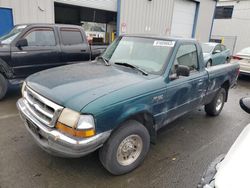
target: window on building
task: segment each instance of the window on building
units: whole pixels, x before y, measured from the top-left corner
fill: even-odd
[[[55,46],[56,44],[56,42],[54,32],[52,29],[48,28],[39,28],[34,30],[33,30],[27,34],[24,38],[27,39],[28,45],[29,46]]]
[[[228,19],[232,18],[232,17],[234,6],[218,6],[217,8],[216,6],[215,15],[215,19]]]
[[[82,44],[83,42],[82,34],[81,34],[80,30],[76,29],[71,29],[63,28],[62,30],[61,28],[61,32],[62,40],[64,45],[73,45]]]

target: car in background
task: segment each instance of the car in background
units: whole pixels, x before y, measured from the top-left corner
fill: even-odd
[[[250,146],[250,124],[248,124],[243,130],[234,143],[226,155],[221,155],[214,160],[209,166],[202,177],[197,187],[200,188],[244,188],[249,187],[249,183],[250,155],[249,144]],[[250,97],[246,98],[242,98],[240,101],[240,105],[242,109],[246,112],[250,114]]]
[[[202,47],[204,59],[205,66],[208,67],[221,64],[228,63],[230,62],[231,53],[229,49],[227,49],[225,45],[218,43],[211,42],[207,43],[202,43]]]
[[[240,65],[240,74],[243,75],[249,75],[250,77],[250,47],[248,47],[243,49],[234,56],[232,58],[232,62],[238,62]]]

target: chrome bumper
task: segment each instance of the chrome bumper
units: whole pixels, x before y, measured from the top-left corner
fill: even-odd
[[[25,99],[22,98],[17,101],[17,107],[20,113],[20,115],[25,124],[26,128],[33,137],[37,144],[44,150],[54,155],[62,157],[67,157],[72,158],[81,157],[90,153],[100,148],[110,135],[111,131],[104,132],[96,135],[92,137],[83,139],[74,138],[60,132],[54,128],[51,128],[43,124],[34,117],[32,115],[29,111],[25,102]]]

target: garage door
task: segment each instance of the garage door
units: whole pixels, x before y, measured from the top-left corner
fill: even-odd
[[[181,37],[192,37],[192,33],[193,29],[195,15],[196,9],[196,3],[191,1],[183,0],[175,0],[173,15],[171,29],[171,34],[172,36]]]

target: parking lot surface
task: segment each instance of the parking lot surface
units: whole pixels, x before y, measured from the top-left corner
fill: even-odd
[[[189,113],[170,124],[165,128],[160,130],[156,145],[151,145],[150,151],[143,164],[136,170],[126,175],[120,176],[112,176],[104,169],[98,159],[98,152],[89,155],[78,159],[65,159],[52,156],[40,149],[33,141],[31,137],[25,128],[18,114],[15,104],[20,95],[20,89],[14,88],[9,92],[7,97],[0,104],[0,188],[11,187],[9,188],[22,187],[28,188],[33,187],[100,187],[100,188],[111,187],[117,188],[122,187],[146,187],[191,188],[196,186],[208,164],[217,156],[222,153],[226,153],[241,131],[250,121],[250,116],[241,110],[239,104],[239,98],[250,95],[250,78],[243,77],[236,88],[230,90],[229,99],[219,117],[207,117],[202,107],[195,110]]]

